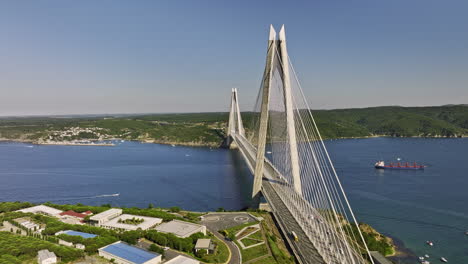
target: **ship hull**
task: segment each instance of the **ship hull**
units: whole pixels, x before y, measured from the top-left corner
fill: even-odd
[[[402,166],[398,167],[394,166],[375,166],[376,169],[383,169],[400,170],[423,170],[424,168],[423,166],[419,166],[413,167],[410,166],[406,167]]]

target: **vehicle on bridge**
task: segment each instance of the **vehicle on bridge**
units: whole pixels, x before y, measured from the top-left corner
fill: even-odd
[[[291,233],[291,237],[295,240],[294,241],[298,242],[299,240],[298,236],[297,235],[293,230]]]

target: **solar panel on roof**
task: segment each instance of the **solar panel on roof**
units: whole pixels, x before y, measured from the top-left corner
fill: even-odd
[[[112,244],[102,249],[104,251],[111,254],[116,256],[127,260],[137,264],[141,264],[146,262],[160,255],[158,254],[149,252],[123,243],[115,243],[117,244]]]
[[[97,236],[98,235],[86,233],[77,231],[67,230],[68,231],[64,231],[64,235],[65,234],[73,236],[80,236],[84,238],[92,238]]]

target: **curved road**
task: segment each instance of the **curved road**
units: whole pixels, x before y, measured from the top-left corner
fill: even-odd
[[[241,258],[239,250],[235,244],[234,242],[225,240],[225,237],[218,232],[207,227],[210,232],[214,234],[217,238],[226,244],[231,253],[231,257],[229,261],[226,263],[231,264],[240,264],[241,262]]]

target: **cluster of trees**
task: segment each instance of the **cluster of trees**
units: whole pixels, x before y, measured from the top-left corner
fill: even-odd
[[[1,202],[0,205],[0,213],[10,212],[15,211],[20,209],[29,207],[33,206],[33,204],[28,202],[20,202],[16,201],[18,202]]]
[[[50,242],[33,237],[29,236],[21,236],[15,235],[11,233],[5,232],[0,232],[0,256],[7,255],[6,259],[12,263],[17,259],[20,260],[25,258],[32,258],[37,256],[37,251],[44,249],[47,249],[53,252],[65,262],[72,261],[79,258],[83,257],[84,255],[83,251],[65,246],[61,246]]]
[[[149,209],[145,209],[134,207],[130,208],[123,208],[123,212],[124,214],[128,214],[144,216],[154,217],[163,219],[163,221],[168,221],[176,219],[182,220],[182,218],[169,213],[163,210],[156,208]]]
[[[91,238],[84,238],[80,236],[73,236],[65,234],[61,234],[56,237],[63,240],[74,243],[75,244],[79,243],[84,245],[86,246],[85,251],[88,253],[94,253],[98,251],[98,249],[102,247],[115,242],[119,240],[117,237],[108,235],[102,235]]]
[[[149,230],[145,232],[144,237],[149,240],[159,245],[169,247],[181,251],[192,253],[197,240],[204,237],[203,233],[197,233],[193,234],[189,237],[185,238],[180,238],[172,234],[161,233],[154,230]]]
[[[364,239],[370,251],[377,251],[384,256],[392,255],[395,251],[394,246],[390,239],[385,237],[373,229],[368,225],[360,222],[359,226]],[[345,228],[349,229],[353,232],[355,237],[360,237],[356,226],[354,225],[345,226]],[[358,240],[359,247],[364,255],[365,253],[364,246],[360,240]]]
[[[138,225],[144,222],[144,219],[140,218],[132,217],[134,218],[128,219],[124,219],[126,220],[119,219],[118,222],[119,223],[129,224],[134,225]]]

